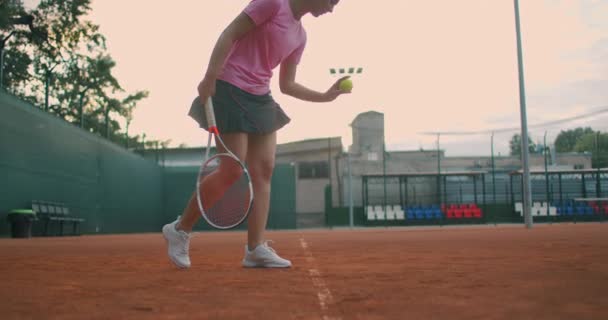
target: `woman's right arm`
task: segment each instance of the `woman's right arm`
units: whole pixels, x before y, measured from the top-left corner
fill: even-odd
[[[198,86],[198,91],[201,102],[205,102],[207,98],[215,94],[215,82],[222,70],[226,59],[234,43],[256,27],[252,19],[246,13],[240,13],[228,26],[221,34],[214,47],[208,66],[205,76]]]

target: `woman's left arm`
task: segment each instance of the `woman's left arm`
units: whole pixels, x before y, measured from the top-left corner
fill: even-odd
[[[329,102],[335,100],[340,94],[350,93],[350,91],[344,91],[339,89],[339,83],[344,79],[348,78],[348,76],[342,78],[338,80],[324,93],[310,89],[296,82],[295,80],[297,72],[297,64],[288,62],[282,62],[280,69],[279,83],[281,92],[285,94],[301,100],[312,102]]]

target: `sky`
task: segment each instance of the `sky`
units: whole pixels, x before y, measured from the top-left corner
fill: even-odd
[[[298,70],[297,81],[313,90],[324,91],[338,79],[329,73],[330,68],[363,67],[363,74],[353,76],[354,92],[330,103],[318,104],[300,101],[279,93],[277,69],[270,87],[275,99],[293,120],[277,134],[279,143],[315,138],[340,136],[346,148],[352,141],[350,123],[359,113],[372,110],[384,113],[387,150],[436,149],[436,136],[420,134],[424,132],[487,131],[520,126],[520,110],[514,11],[513,0],[383,0],[379,1],[341,0],[332,13],[317,18],[307,15],[302,20],[308,35],[308,43]],[[202,79],[213,47],[221,32],[247,4],[249,0],[198,1],[193,0],[156,1],[132,0],[93,0],[90,20],[99,25],[106,38],[109,53],[117,63],[114,74],[126,91],[149,90],[150,96],[138,105],[129,133],[144,134],[151,139],[170,140],[173,147],[183,144],[192,147],[206,144],[206,135],[187,114],[198,83]],[[520,6],[528,122],[532,125],[602,110],[608,106],[608,0],[520,0]],[[490,134],[458,136],[441,135],[440,146],[448,156],[490,154]],[[534,142],[542,141],[546,131],[549,143],[562,129],[590,126],[597,130],[608,131],[608,115],[601,115],[551,127],[534,127],[529,130]],[[496,153],[507,154],[509,140],[514,132],[496,134],[494,140]],[[24,0],[26,6],[34,6],[37,0]]]

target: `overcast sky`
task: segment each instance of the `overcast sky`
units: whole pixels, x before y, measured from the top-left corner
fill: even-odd
[[[380,0],[376,1],[342,0],[333,13],[317,18],[308,15],[302,21],[308,33],[308,44],[298,71],[297,81],[311,88],[324,91],[336,80],[328,73],[331,67],[364,67],[363,74],[355,76],[353,94],[328,104],[305,103],[280,94],[277,75],[270,86],[275,98],[292,118],[292,122],[278,133],[280,143],[320,137],[341,136],[346,147],[351,143],[350,123],[359,113],[371,110],[385,113],[387,149],[404,150],[435,147],[435,137],[418,134],[427,131],[480,131],[519,126],[519,98],[513,0]],[[133,133],[146,133],[150,138],[172,141],[173,146],[184,143],[191,147],[206,144],[206,136],[186,114],[208,62],[212,48],[220,33],[249,1],[245,0],[200,1],[196,0],[155,1],[133,0],[93,0],[91,20],[101,26],[101,31],[107,38],[108,51],[117,63],[115,75],[127,91],[150,90],[150,97],[139,105],[131,129]],[[529,124],[540,123],[591,112],[608,106],[608,0],[521,0],[520,4]],[[441,136],[441,146],[450,155],[481,155],[490,153],[490,136]],[[534,141],[541,141],[546,129],[550,141],[561,129],[583,125],[608,131],[608,116],[603,115],[556,127],[531,129]],[[508,141],[512,133],[496,135],[496,149],[503,154],[508,152]],[[26,0],[26,5],[31,6],[38,1]]]

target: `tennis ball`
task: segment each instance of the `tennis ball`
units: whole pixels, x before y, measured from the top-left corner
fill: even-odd
[[[353,87],[353,83],[351,79],[343,79],[339,84],[339,89],[342,91],[351,91]]]

